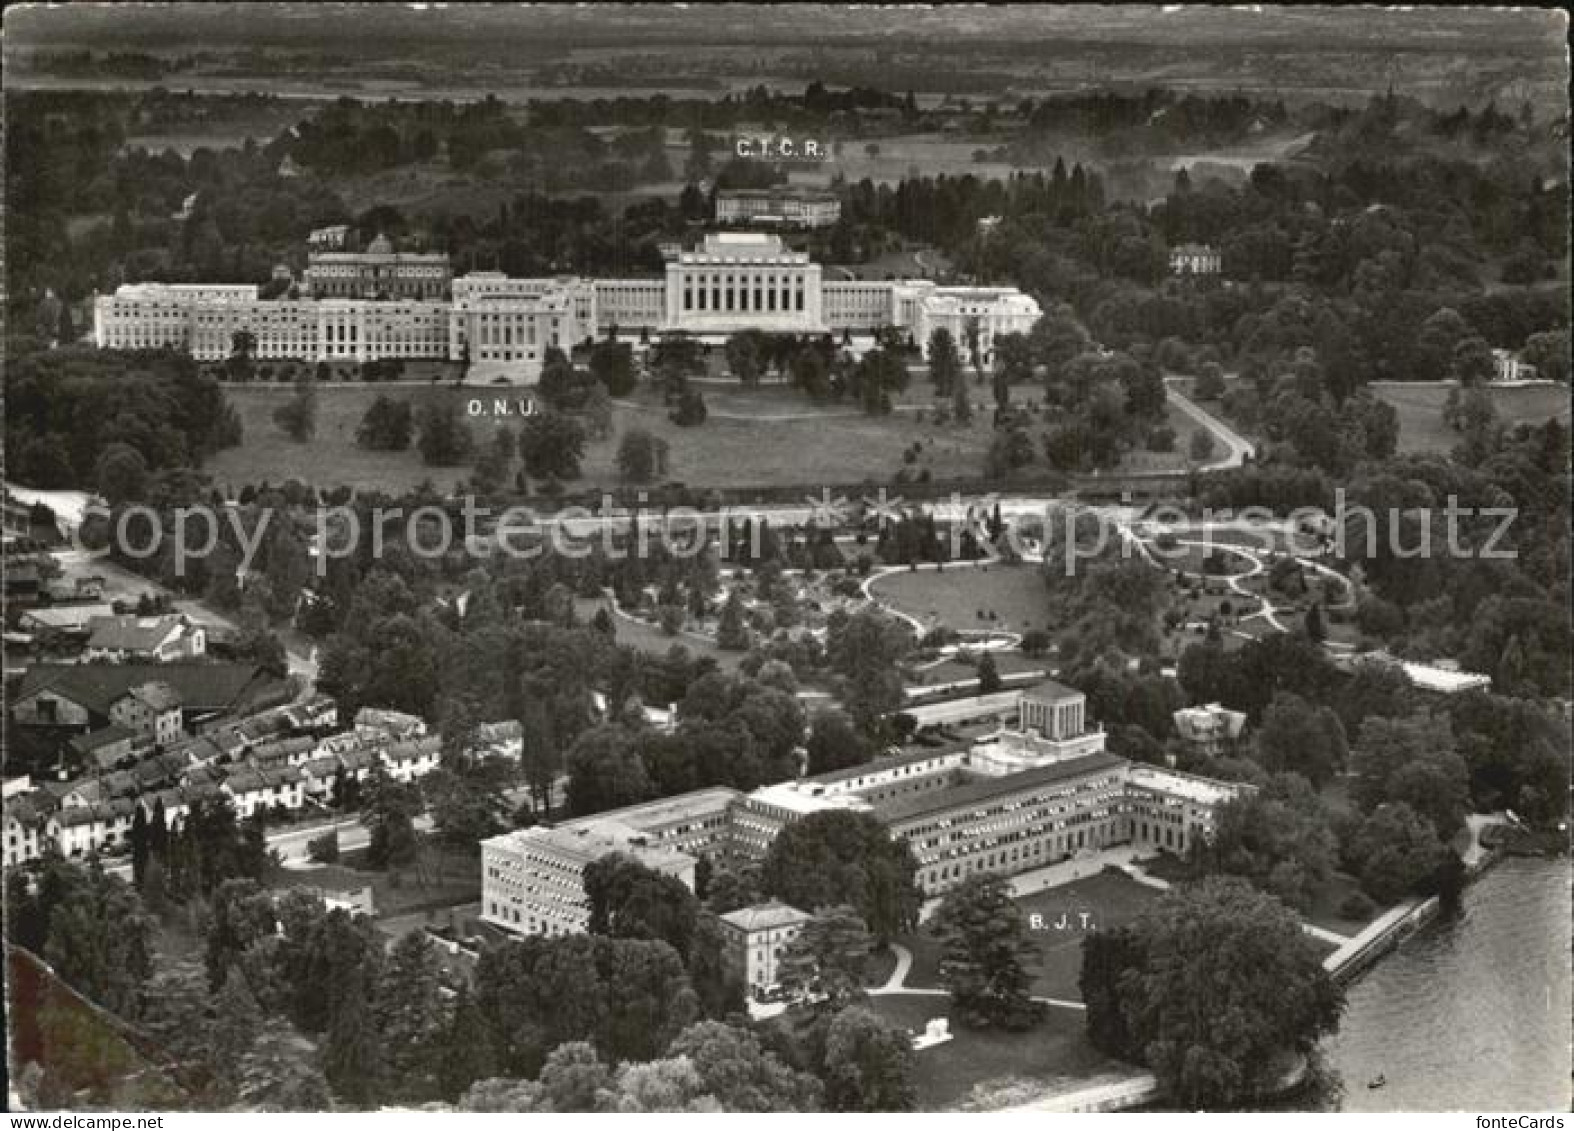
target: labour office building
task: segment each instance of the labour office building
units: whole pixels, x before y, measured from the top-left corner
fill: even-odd
[[[309,298],[261,299],[255,285],[185,286],[145,283],[127,285],[94,301],[94,341],[101,349],[173,348],[208,362],[228,358],[239,330],[253,335],[255,358],[357,363],[390,359],[434,359],[467,364],[471,383],[534,383],[549,349],[570,347],[613,330],[651,334],[679,331],[713,339],[746,330],[807,335],[867,333],[894,326],[926,349],[933,331],[944,328],[959,343],[976,340],[982,364],[991,364],[998,335],[1029,332],[1041,313],[1035,300],[1010,287],[944,287],[930,280],[828,280],[808,255],[788,249],[776,234],[731,231],[707,234],[698,245],[669,257],[661,276],[611,279],[554,278],[516,279],[494,272],[476,272],[453,280],[441,255],[408,256],[390,251],[313,253],[307,272]]]
[[[712,789],[584,819],[567,826],[508,834],[484,843],[483,918],[507,929],[529,932],[573,930],[589,916],[575,878],[597,854],[623,850],[664,870],[684,873],[702,857],[746,862],[762,860],[783,828],[812,814],[837,811],[867,813],[908,844],[917,863],[917,882],[926,896],[939,894],[977,873],[1017,874],[1125,843],[1181,855],[1213,832],[1218,808],[1247,787],[1137,764],[1107,752],[1103,730],[1088,721],[1083,693],[1050,681],[1019,692],[1014,723],[965,746],[917,750],[834,772],[768,785],[745,794]]]

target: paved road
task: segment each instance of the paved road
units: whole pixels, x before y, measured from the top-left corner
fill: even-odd
[[[1255,457],[1255,446],[1248,440],[1216,416],[1203,408],[1183,393],[1180,387],[1186,379],[1167,378],[1165,382],[1168,399],[1194,420],[1209,431],[1227,449],[1224,456],[1202,466],[1200,470],[1217,470],[1238,467],[1249,457]]]

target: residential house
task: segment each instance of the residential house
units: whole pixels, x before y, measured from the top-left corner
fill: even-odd
[[[103,602],[106,579],[101,575],[90,575],[56,579],[45,584],[44,591],[51,601],[59,603],[74,602]]]
[[[179,693],[164,681],[151,681],[131,688],[110,703],[110,716],[116,724],[135,733],[149,737],[154,744],[163,747],[176,743],[182,735],[182,706]]]
[[[45,828],[45,836],[52,841],[64,856],[77,857],[117,847],[128,833],[136,806],[127,798],[63,806],[48,818]]]
[[[96,617],[88,622],[89,637],[86,644],[85,658],[89,660],[164,662],[194,659],[206,653],[206,630],[178,613],[154,616],[118,615]]]
[[[774,900],[765,903],[739,909],[720,916],[724,937],[724,955],[743,978],[751,993],[758,996],[779,982],[779,962],[784,949],[799,933],[812,916],[792,906]]]
[[[1169,258],[1170,272],[1175,275],[1188,276],[1218,275],[1222,269],[1222,255],[1218,249],[1208,245],[1193,243],[1186,243],[1170,249]]]
[[[83,730],[111,723],[110,705],[131,689],[155,680],[168,684],[180,698],[184,726],[199,731],[270,706],[289,695],[288,685],[250,664],[206,662],[149,663],[133,662],[120,664],[34,664],[21,676],[9,697],[12,721],[17,724]]]
[[[427,730],[426,724],[419,716],[391,709],[366,707],[357,712],[354,722],[355,731],[379,733],[398,739],[417,738],[424,736]]]
[[[1517,353],[1506,349],[1495,348],[1491,351],[1493,360],[1494,374],[1493,379],[1498,382],[1511,383],[1533,381],[1539,376],[1536,366],[1523,360]]]
[[[53,605],[25,610],[18,615],[17,624],[19,630],[31,633],[45,640],[76,636],[87,636],[89,623],[95,619],[114,615],[113,605],[101,602]]]
[[[11,868],[38,858],[42,854],[47,841],[45,837],[47,796],[34,791],[6,800],[0,828],[3,832],[3,857],[0,861],[5,868]]]
[[[1173,719],[1179,736],[1194,753],[1206,757],[1216,757],[1229,753],[1241,736],[1246,719],[1245,713],[1224,708],[1218,702],[1184,708],[1173,713]]]
[[[382,761],[390,777],[397,781],[408,783],[436,769],[440,760],[441,739],[436,735],[392,743],[382,753]]]
[[[299,809],[303,803],[303,788],[304,776],[299,768],[287,766],[274,769],[262,769],[248,764],[231,768],[221,783],[220,790],[232,800],[238,816],[248,818],[260,811],[265,812],[276,808]]]
[[[72,737],[66,746],[72,757],[73,764],[87,767],[90,772],[107,771],[134,760],[138,754],[150,748],[152,740],[117,723]]]

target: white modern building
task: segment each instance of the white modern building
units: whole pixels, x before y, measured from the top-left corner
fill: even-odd
[[[841,214],[841,200],[833,193],[793,186],[779,186],[775,188],[719,190],[716,195],[715,218],[717,225],[778,225],[786,227],[811,228],[829,227],[837,223]]]
[[[820,266],[772,234],[721,231],[667,260],[663,277],[594,280],[577,278],[514,279],[496,272],[475,272],[450,281],[444,256],[409,256],[376,246],[365,253],[315,252],[307,271],[309,298],[263,300],[254,286],[127,285],[94,300],[94,341],[100,349],[170,348],[184,350],[201,361],[229,358],[239,330],[253,335],[253,358],[356,363],[386,359],[436,358],[469,363],[468,380],[477,383],[533,383],[548,349],[569,347],[613,329],[654,334],[677,331],[716,339],[743,330],[798,334],[872,333],[887,326],[903,329],[924,348],[934,330],[945,327],[965,353],[975,340],[981,365],[992,364],[995,339],[1002,333],[1028,333],[1041,314],[1037,301],[1010,287],[943,287],[929,280],[825,280]]]

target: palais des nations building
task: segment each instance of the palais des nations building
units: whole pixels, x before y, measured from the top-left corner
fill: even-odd
[[[169,347],[186,350],[199,361],[218,361],[231,356],[236,331],[247,330],[255,337],[255,359],[351,363],[395,358],[469,360],[469,382],[533,384],[549,347],[567,348],[610,331],[657,334],[676,330],[711,339],[747,329],[800,335],[870,333],[884,327],[900,327],[926,348],[932,330],[945,327],[964,350],[969,326],[976,327],[983,363],[991,363],[996,334],[1028,332],[1041,314],[1037,302],[1012,287],[944,287],[928,280],[828,280],[806,254],[787,249],[777,235],[746,232],[708,233],[698,247],[669,257],[663,277],[610,279],[555,278],[517,279],[494,272],[475,272],[453,279],[445,255],[399,253],[381,236],[363,252],[311,251],[301,298],[261,299],[256,285],[129,284],[94,300],[94,341],[99,348],[130,349]]]

